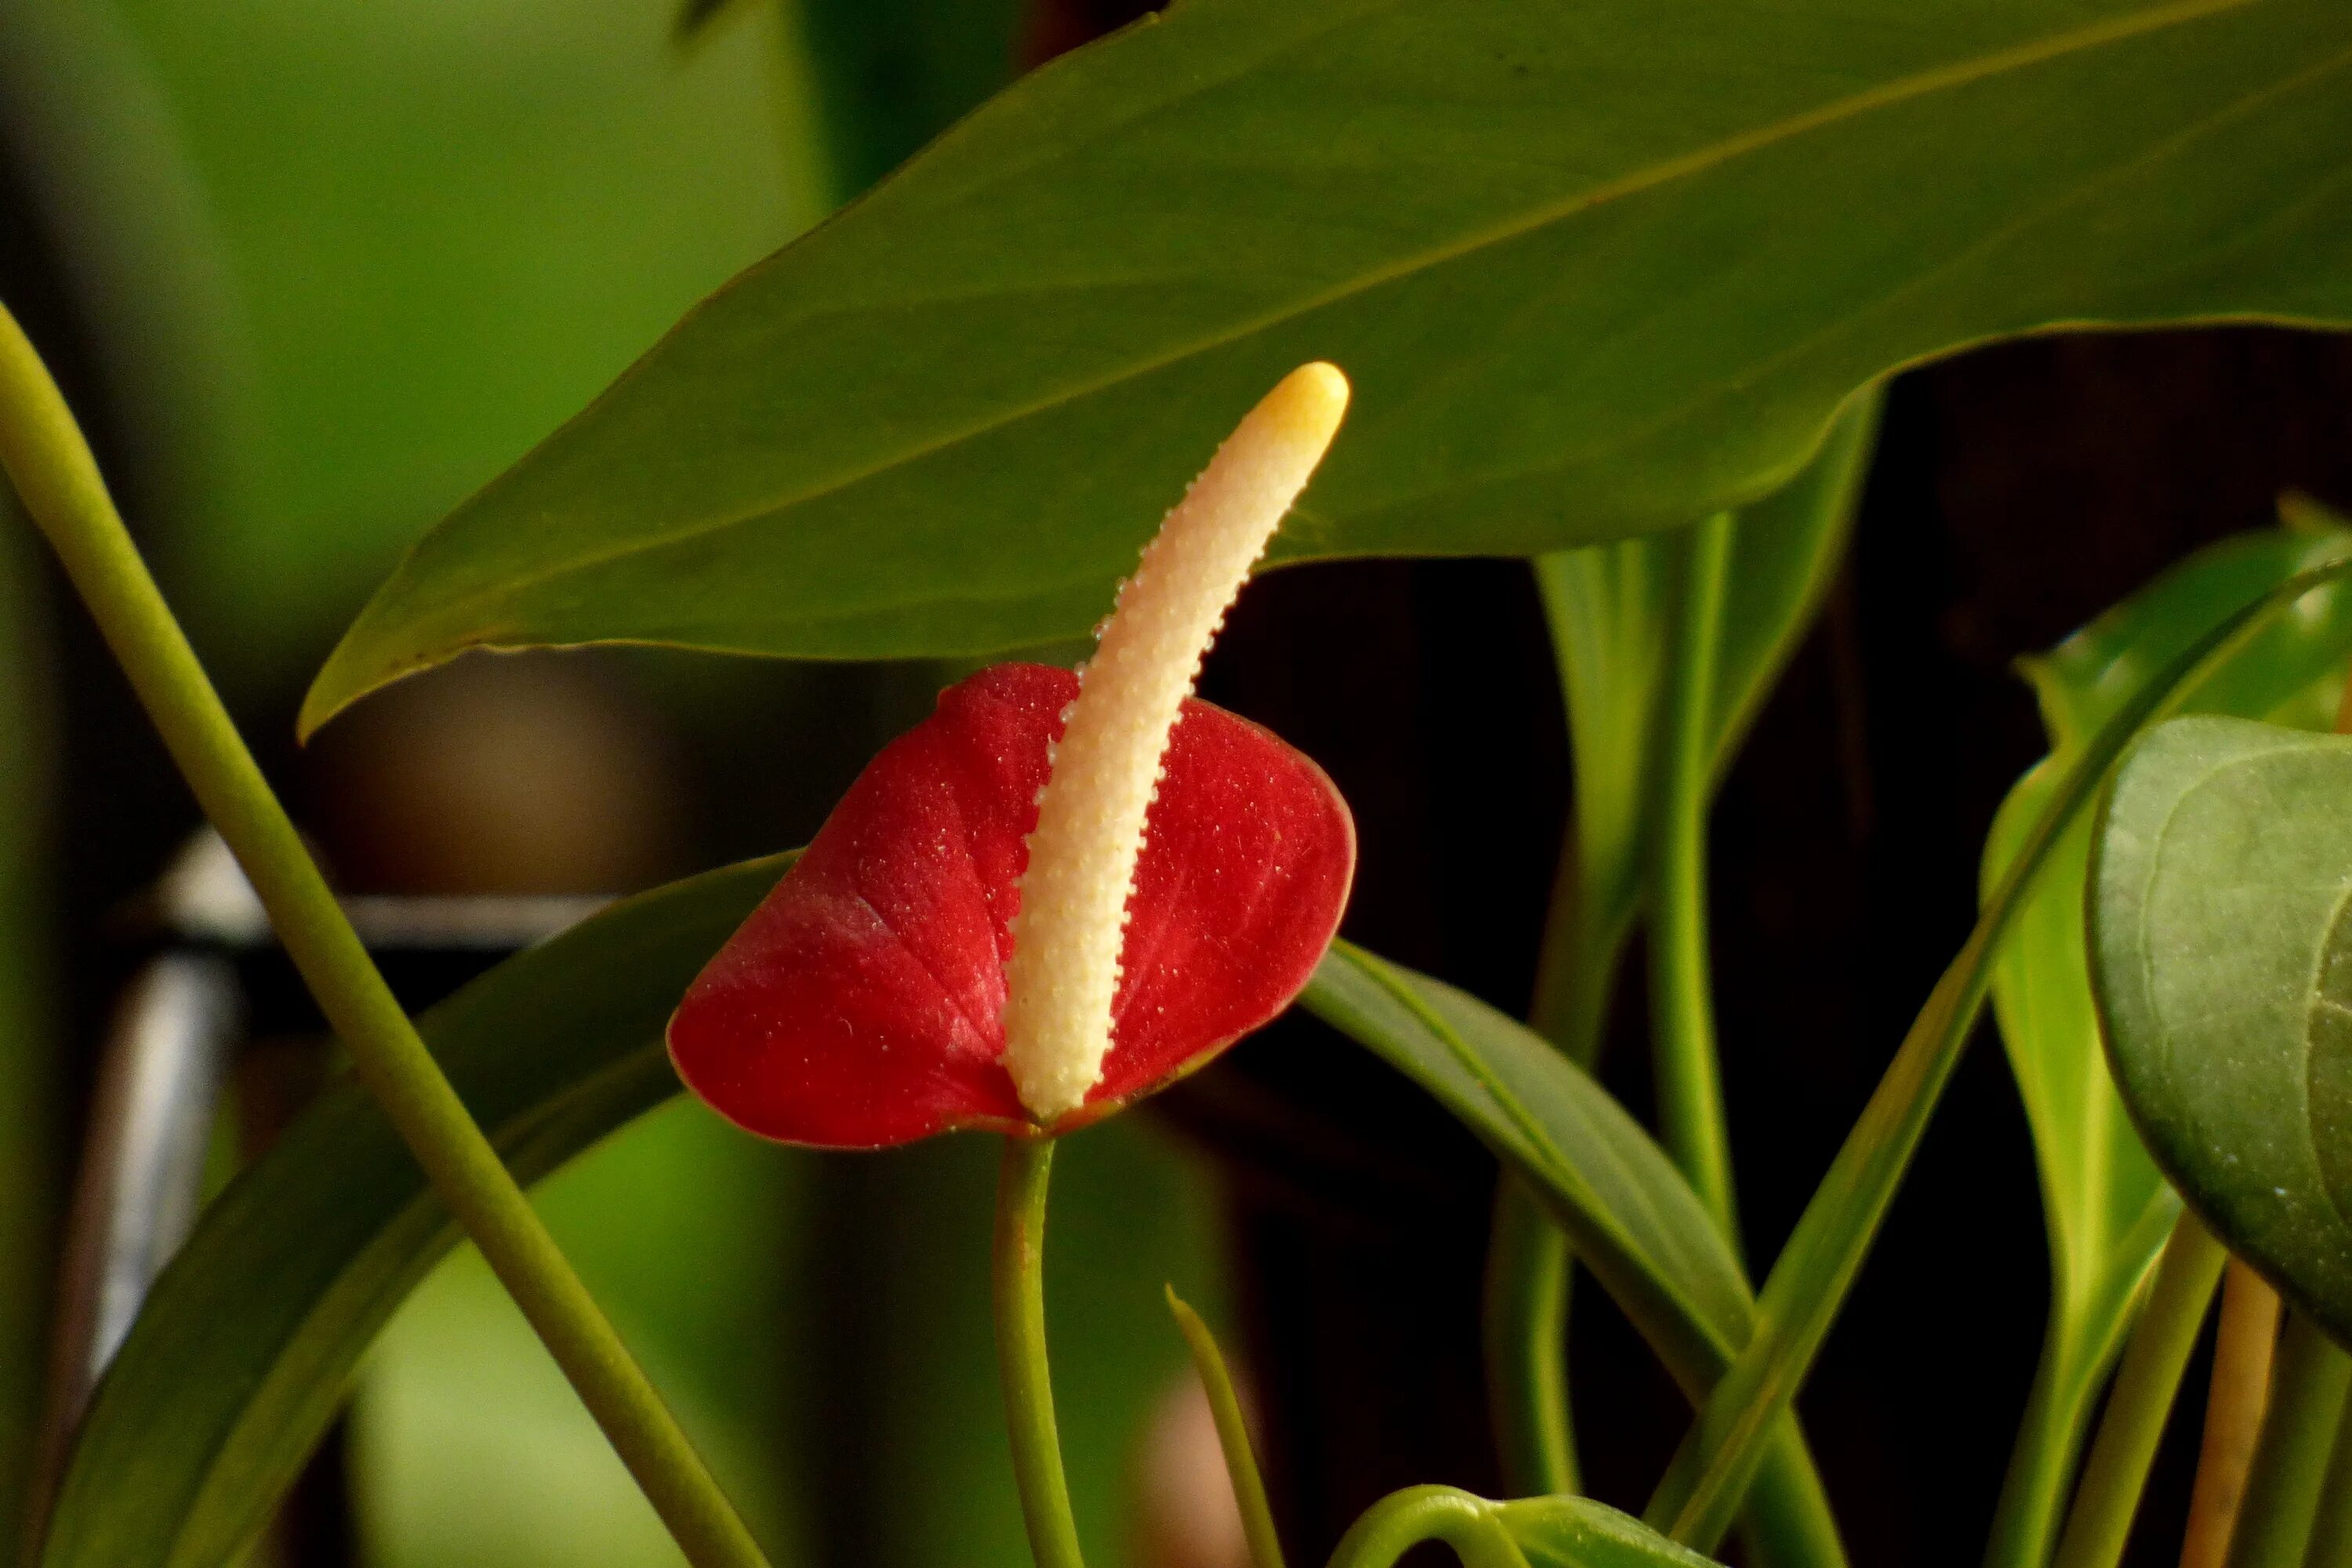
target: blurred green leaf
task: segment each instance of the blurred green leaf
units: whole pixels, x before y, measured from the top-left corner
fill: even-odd
[[[51,1566],[208,1568],[230,1556],[260,1523],[338,1407],[362,1352],[457,1233],[418,1168],[363,1090],[348,1082],[330,1091],[213,1204],[155,1289],[99,1391],[75,1445],[42,1560]],[[677,1091],[661,1032],[678,994],[789,863],[782,857],[723,869],[629,900],[492,971],[421,1020],[427,1042],[520,1178],[532,1181]]]
[[[682,1096],[631,1122],[538,1184],[533,1196],[557,1241],[685,1423],[776,1563],[801,1564],[815,1559],[811,1466],[792,1423],[804,1393],[810,1286],[792,1267],[804,1253],[817,1156],[751,1140]],[[683,1563],[681,1554],[568,1383],[474,1247],[461,1245],[436,1266],[376,1337],[353,1396],[349,1476],[367,1561],[374,1568],[657,1568]]]
[[[731,4],[731,0],[680,0],[676,11],[673,25],[673,35],[681,42],[688,42],[694,39]]]
[[[351,630],[310,696],[312,726],[368,689],[469,647],[614,639],[829,658],[973,653],[1074,634],[1097,620],[1143,539],[1240,414],[1284,372],[1312,356],[1340,362],[1359,387],[1355,419],[1276,549],[1288,560],[1370,552],[1530,553],[1676,525],[1768,495],[1803,467],[1853,391],[1895,368],[1987,337],[2090,321],[2137,323],[2253,315],[2330,322],[2352,317],[2352,279],[2333,190],[2352,109],[2333,80],[2343,45],[2337,0],[1941,0],[1881,26],[1825,2],[1729,11],[1691,0],[1587,4],[1195,0],[1021,80],[849,211],[707,300],[611,391],[421,542]]]
[[[1027,5],[1021,0],[788,0],[784,24],[797,30],[822,117],[836,204],[862,194],[953,121],[978,106],[1013,77]]]
[[[2099,826],[2090,901],[2092,970],[2119,1089],[2158,1162],[2218,1235],[2339,1339],[2352,1337],[2352,928],[2344,917],[2352,879],[2352,740],[2231,719],[2194,716],[2153,730],[2123,762]]]
[[[1748,1339],[1755,1320],[1750,1289],[1727,1243],[1685,1181],[1653,1139],[1589,1076],[1533,1031],[1465,994],[1340,942],[1319,966],[1299,1003],[1422,1086],[1533,1187],[1568,1236],[1574,1252],[1626,1314],[1694,1403],[1703,1399]],[[1787,1419],[1750,1500],[1759,1542],[1779,1563],[1843,1562],[1825,1501],[1793,1419]]]
[[[942,1139],[879,1157],[801,1158],[806,1179],[790,1289],[839,1295],[831,1317],[807,1300],[772,1321],[751,1321],[769,1260],[701,1249],[686,1278],[660,1278],[660,1260],[688,1256],[635,1228],[648,1225],[744,1239],[745,1215],[699,1214],[745,1190],[688,1146],[711,1136],[762,1155],[772,1152],[682,1110],[633,1130],[544,1194],[550,1217],[715,1463],[772,1498],[770,1529],[829,1543],[824,1555],[890,1568],[937,1563],[1015,1568],[1027,1555],[1001,1422],[987,1310],[990,1141]],[[362,1354],[457,1237],[446,1214],[367,1096],[347,1084],[331,1090],[215,1202],[158,1285],[102,1386],[75,1448],[45,1564],[210,1568],[256,1529],[337,1408]],[[520,1178],[539,1178],[677,1093],[661,1033],[678,994],[790,863],[779,856],[715,871],[626,900],[492,971],[421,1020],[426,1039]],[[596,1436],[469,1252],[394,1335],[392,1373],[362,1405],[363,1478],[392,1562],[492,1561],[613,1468]],[[1213,1216],[1201,1182],[1134,1117],[1069,1141],[1047,1269],[1058,1371],[1075,1391],[1062,1419],[1083,1539],[1108,1560],[1119,1548],[1137,1436],[1185,1364],[1160,1313],[1162,1280],[1216,1295]],[[581,1507],[538,1547],[549,1561],[614,1563],[661,1548],[624,1500]],[[763,1475],[762,1401],[776,1362],[812,1411],[784,1419],[808,1472],[787,1480]],[[456,1501],[490,1485],[550,1489],[487,1522]],[[494,1396],[541,1448],[503,1463],[511,1433],[479,1431],[478,1411]],[[646,1180],[667,1183],[662,1205],[631,1208]],[[733,1356],[735,1386],[708,1375]],[[450,1331],[484,1336],[452,1353]]]
[[[209,662],[233,688],[282,696],[425,522],[457,503],[606,382],[691,301],[824,214],[831,175],[803,121],[809,68],[765,10],[726,21],[683,55],[670,46],[665,0],[403,0],[327,9],[296,0],[198,8],[133,3],[36,8],[48,31],[114,34],[124,68],[42,88],[68,134],[37,143],[61,157],[74,275],[107,283],[93,321],[142,451],[196,426],[219,426],[212,467],[163,476],[160,505],[142,508],[165,582]],[[134,180],[111,168],[137,153],[157,168]]]
[[[1566,704],[1575,772],[1573,859],[1557,888],[1533,1016],[1537,1027],[1588,1068],[1597,1057],[1608,983],[1642,897],[1649,853],[1656,719],[1664,687],[1672,605],[1687,530],[1545,554],[1535,564]],[[1866,474],[1881,401],[1874,393],[1841,416],[1822,450],[1795,481],[1736,517],[1714,689],[1715,776],[1726,771],[1758,708],[1817,611],[1844,552]]]
[[[50,1307],[63,1176],[54,1131],[63,1117],[51,1013],[52,913],[47,869],[54,747],[33,539],[12,498],[0,501],[0,1542],[20,1540],[21,1510],[30,1476],[46,1363],[44,1329]]]
[[[1993,965],[1992,1002],[2033,1134],[2052,1263],[2052,1305],[2042,1355],[1987,1557],[1996,1568],[2035,1568],[2046,1559],[2099,1382],[2116,1353],[2138,1291],[2168,1236],[2179,1205],[2128,1123],[2105,1065],[2089,979],[2083,916],[2093,825],[2081,819],[2053,847]],[[2198,552],[2022,669],[2035,685],[2054,751],[2013,787],[1987,837],[1980,884],[1988,900],[2087,739],[2154,676],[2242,605],[2295,574],[2352,553],[2352,535],[2311,517],[2296,526],[2228,540]],[[2260,717],[2300,714],[2324,724],[2352,649],[2352,595],[2336,584],[2317,589],[2293,614],[2273,618],[2182,696],[2183,708]]]

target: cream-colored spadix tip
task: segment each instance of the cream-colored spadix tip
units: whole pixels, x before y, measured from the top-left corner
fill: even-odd
[[[1317,362],[1292,372],[1250,411],[1164,521],[1106,624],[1055,751],[1029,850],[1007,979],[1005,1065],[1030,1114],[1048,1124],[1078,1109],[1099,1080],[1108,1049],[1127,913],[1149,811],[1173,726],[1221,620],[1338,431],[1349,399],[1349,383],[1335,366]]]

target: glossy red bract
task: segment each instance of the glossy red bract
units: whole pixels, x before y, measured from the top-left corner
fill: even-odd
[[[670,1055],[691,1089],[740,1126],[773,1140],[835,1148],[886,1147],[959,1127],[1032,1127],[1001,1059],[1008,931],[1053,741],[1079,687],[1076,676],[1053,667],[1013,664],[992,668],[944,691],[932,716],[887,748],[857,779],[799,861],[696,980],[669,1026]],[[1063,1128],[1095,1119],[1190,1070],[1276,1015],[1306,983],[1334,934],[1353,873],[1354,831],[1344,800],[1317,764],[1258,725],[1194,700],[1175,727],[1138,870],[1104,1079]]]

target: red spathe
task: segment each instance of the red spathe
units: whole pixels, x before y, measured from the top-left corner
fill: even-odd
[[[942,692],[933,715],[884,750],[854,784],[798,862],[698,977],[669,1025],[669,1052],[687,1085],[733,1122],[772,1140],[835,1148],[886,1147],[960,1127],[1034,1128],[1001,1061],[1009,930],[1052,743],[1078,689],[1077,677],[1054,667],[1011,664],[993,667]],[[1192,1069],[1278,1014],[1306,984],[1336,930],[1354,871],[1355,835],[1346,804],[1318,766],[1266,730],[1207,703],[1188,700],[1171,739],[1137,873],[1104,1078],[1062,1129],[1095,1119]]]

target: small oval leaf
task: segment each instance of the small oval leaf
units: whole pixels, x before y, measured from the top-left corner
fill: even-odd
[[[2090,904],[2094,980],[2119,1089],[2158,1163],[2218,1234],[2340,1339],[2352,1332],[2352,1043],[2346,1027],[2352,1002],[2352,740],[2236,720],[2189,717],[2156,728],[2125,759],[2100,824]]]

